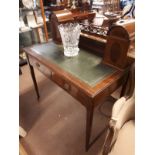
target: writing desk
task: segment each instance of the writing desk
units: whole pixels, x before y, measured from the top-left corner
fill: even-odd
[[[121,85],[123,80],[125,76],[125,73],[116,69],[107,66],[102,63],[102,58],[87,51],[82,49],[80,49],[78,56],[70,58],[69,57],[65,57],[63,53],[63,49],[62,45],[58,45],[52,42],[36,45],[23,49],[26,53],[31,74],[34,85],[38,99],[39,97],[39,93],[34,71],[33,67],[37,68],[41,72],[47,77],[58,85],[62,88],[81,103],[86,109],[86,150],[88,150],[90,145],[90,139],[91,133],[94,108],[98,105],[97,101],[108,96],[113,92]]]

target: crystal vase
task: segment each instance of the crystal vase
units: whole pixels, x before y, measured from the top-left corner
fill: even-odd
[[[64,24],[61,24],[58,26],[60,33],[64,49],[64,55],[70,57],[77,56],[79,51],[78,44],[79,44],[79,40],[81,29],[81,25],[80,25],[77,23],[68,23]]]

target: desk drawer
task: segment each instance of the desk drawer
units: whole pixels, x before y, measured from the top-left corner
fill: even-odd
[[[76,97],[78,92],[78,88],[77,88],[70,83],[59,76],[58,74],[54,73],[53,73],[52,77],[52,81],[53,81],[66,91],[73,96]]]
[[[31,57],[29,57],[29,60],[30,64],[36,68],[46,76],[49,78],[52,76],[52,71],[48,68],[42,64],[38,61]]]

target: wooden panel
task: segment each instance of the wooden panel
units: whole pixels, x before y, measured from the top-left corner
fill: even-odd
[[[125,40],[124,40],[121,38],[109,36],[107,40],[107,43],[106,48],[104,53],[103,62],[104,63],[109,65],[120,69],[125,69],[123,68],[127,67],[127,61],[128,63],[127,54],[129,46],[129,41]]]
[[[55,73],[54,73],[51,78],[52,80],[53,81],[58,85],[72,96],[82,103],[83,105],[87,106],[87,105],[84,101],[82,96],[81,93],[85,96],[83,92],[81,92],[81,90],[73,85],[74,84],[70,83],[70,81],[63,79],[59,74]]]
[[[52,71],[45,66],[35,59],[31,57],[29,57],[30,64],[36,68],[41,72],[47,77],[50,78],[52,75]]]

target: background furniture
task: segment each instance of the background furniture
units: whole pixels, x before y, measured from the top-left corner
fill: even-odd
[[[95,13],[94,12],[82,11],[81,11],[77,9],[70,10],[68,9],[64,9],[66,10],[53,11],[51,15],[51,20],[50,18],[51,24],[52,36],[53,40],[57,43],[61,43],[61,39],[59,30],[58,29],[58,25],[61,24],[69,22],[81,22],[81,21],[86,19],[91,20],[95,17]]]
[[[25,47],[30,46],[33,44],[47,42],[48,40],[48,36],[46,22],[47,22],[45,16],[44,12],[44,8],[42,0],[37,1],[37,6],[34,6],[34,4],[31,0],[31,6],[29,2],[29,1],[22,1],[20,0],[19,7],[20,5],[19,12],[19,20],[20,24],[19,31],[19,48],[20,46],[19,55],[19,65],[21,66],[27,64],[26,57],[25,59],[25,54],[22,49]],[[19,69],[20,73],[21,75],[22,73],[21,68]],[[42,15],[39,14],[40,10]],[[23,3],[23,2],[24,2],[24,6]]]
[[[135,109],[135,97],[134,93],[135,87],[135,64],[133,63],[130,67],[129,74],[128,72],[128,77],[124,85],[124,87],[121,96],[125,96],[121,98],[114,104],[112,111],[112,114],[107,131],[107,134],[104,143],[103,151],[103,155],[106,155],[110,153],[110,155],[119,155],[121,154],[134,155],[134,133],[135,127],[134,123]],[[116,145],[115,143],[116,141]]]
[[[111,119],[109,123],[109,127],[107,131],[107,135],[104,143],[103,150],[103,155],[108,155],[106,154],[115,155],[120,155],[124,154],[129,155],[134,155],[134,133],[135,127],[134,123],[135,111],[135,100],[134,93],[130,98],[126,100],[125,96],[121,98],[117,101],[115,103],[112,110],[112,114]]]
[[[58,29],[58,25],[61,24],[68,22],[79,22],[82,26],[82,32],[81,32],[79,45],[82,47],[92,51],[93,52],[102,56],[103,56],[103,50],[105,49],[107,41],[109,42],[107,48],[109,48],[108,46],[112,47],[112,45],[116,45],[116,44],[121,47],[119,49],[115,47],[114,55],[115,57],[118,53],[117,57],[119,57],[118,50],[122,48],[121,53],[124,53],[124,55],[120,62],[119,63],[123,66],[121,67],[128,65],[132,60],[128,57],[127,53],[129,52],[128,48],[130,48],[129,45],[134,45],[134,30],[135,32],[134,26],[135,22],[134,19],[122,20],[118,20],[120,21],[116,22],[121,16],[119,15],[115,17],[111,18],[108,18],[103,15],[94,12],[84,11],[86,12],[81,12],[77,10],[61,10],[59,11],[54,11],[51,15],[51,20],[50,18],[51,24],[52,36],[53,40],[57,43],[61,43],[61,39],[60,34]],[[110,49],[106,49],[107,53],[110,53]],[[116,37],[117,39],[113,41],[112,37]],[[127,61],[123,63],[122,64],[122,60]],[[108,61],[106,58],[105,62]],[[121,68],[118,64],[116,65]]]
[[[46,23],[44,11],[43,1],[41,0],[40,0],[40,4],[42,16],[44,25],[45,34],[46,38],[46,42],[48,42],[48,33]]]

